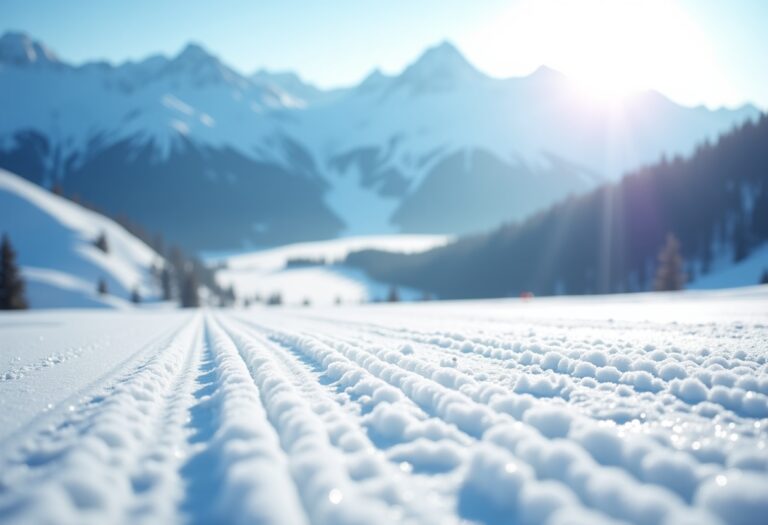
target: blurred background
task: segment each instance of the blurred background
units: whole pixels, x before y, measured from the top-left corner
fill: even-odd
[[[768,282],[768,41],[768,5],[759,1],[518,0],[389,2],[298,2],[194,1],[72,2],[4,0],[0,27],[0,231],[3,235],[0,307],[114,307],[212,304],[247,307],[257,304],[307,306],[371,302],[632,292],[748,286]]]

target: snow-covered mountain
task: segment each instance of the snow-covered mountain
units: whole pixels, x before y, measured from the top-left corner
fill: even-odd
[[[157,282],[151,271],[152,265],[161,263],[162,259],[149,247],[113,221],[44,189],[0,168],[0,232],[8,235],[15,249],[26,282],[28,299],[32,308],[109,306],[116,307],[127,305],[132,292],[135,288],[145,300],[158,298]],[[107,253],[96,247],[94,243],[103,234],[108,246]],[[97,283],[103,279],[110,294],[102,295],[97,293]]]
[[[431,48],[397,76],[374,72],[356,87],[324,92],[289,73],[240,74],[194,43],[173,57],[153,56],[139,62],[70,65],[24,34],[8,32],[0,38],[0,92],[12,94],[0,99],[0,165],[43,186],[59,181],[65,189],[112,212],[121,213],[191,248],[223,249],[329,238],[342,234],[407,233],[463,233],[489,228],[503,221],[521,218],[571,193],[580,193],[633,167],[656,160],[662,154],[689,153],[696,144],[760,113],[752,106],[734,110],[680,107],[656,92],[642,93],[613,104],[595,101],[560,73],[544,68],[522,78],[492,79],[476,69],[449,43]]]
[[[326,90],[321,89],[314,85],[305,81],[296,73],[289,71],[271,71],[261,68],[249,77],[252,82],[263,87],[283,94],[282,102],[287,106],[302,108],[331,102],[336,100],[348,92],[348,88],[337,88]]]

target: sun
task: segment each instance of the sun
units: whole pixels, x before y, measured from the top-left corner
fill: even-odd
[[[667,74],[673,69],[670,61],[680,54],[680,46],[686,47],[693,37],[690,25],[682,22],[670,2],[615,0],[588,0],[579,2],[553,2],[554,11],[550,12],[551,17],[558,20],[567,43],[559,49],[557,61],[561,63],[564,71],[584,86],[587,91],[597,97],[610,99],[624,96],[633,91],[650,88],[660,75]]]
[[[469,55],[481,68],[498,76],[518,76],[534,70],[543,64],[558,70],[575,80],[593,97],[611,99],[649,88],[662,90],[679,99],[695,98],[702,85],[723,82],[717,76],[711,47],[704,33],[677,3],[667,0],[521,0],[486,26],[468,36],[466,48]]]

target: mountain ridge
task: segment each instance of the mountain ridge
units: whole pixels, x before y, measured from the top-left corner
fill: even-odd
[[[14,94],[13,103],[0,103],[7,118],[0,122],[0,165],[43,185],[61,184],[70,192],[87,193],[90,201],[155,228],[160,219],[143,208],[139,198],[122,204],[92,188],[109,191],[108,177],[143,183],[145,192],[161,192],[166,200],[183,188],[193,188],[192,195],[204,187],[221,196],[215,202],[240,201],[237,192],[255,192],[260,202],[279,202],[266,216],[242,202],[240,210],[219,210],[227,236],[207,235],[189,248],[220,249],[263,246],[347,235],[387,233],[467,233],[526,216],[568,194],[586,192],[602,179],[614,179],[627,170],[667,155],[687,154],[695,144],[758,114],[756,108],[716,111],[678,106],[659,93],[627,99],[618,112],[585,100],[566,76],[544,67],[523,78],[495,79],[475,69],[450,42],[428,49],[396,76],[374,72],[358,85],[339,91],[323,91],[290,74],[242,75],[199,44],[191,43],[171,57],[152,55],[142,61],[117,64],[95,62],[72,66],[63,61],[31,67],[7,62],[0,65],[0,90]],[[166,234],[194,242],[194,231],[208,230],[195,215],[185,217]],[[157,175],[151,180],[126,172],[126,166],[143,166]],[[290,205],[290,186],[304,203],[313,202],[304,211]],[[302,233],[302,224],[324,224],[321,228]],[[33,39],[17,33],[14,38],[42,46]],[[472,209],[483,209],[483,220],[474,219]],[[222,237],[239,246],[220,246]],[[290,218],[279,210],[288,209],[297,216]]]
[[[228,65],[202,44],[193,40],[187,43],[174,54],[152,53],[141,59],[126,59],[119,62],[105,59],[89,59],[77,64],[66,61],[41,41],[21,30],[8,30],[0,35],[0,65],[4,62],[8,64],[13,62],[12,56],[3,52],[3,40],[8,39],[13,46],[31,46],[35,51],[35,55],[48,58],[41,63],[57,64],[74,69],[101,67],[119,70],[125,67],[136,67],[152,61],[170,62],[187,53],[214,60],[242,78],[258,78],[263,76],[272,79],[278,77],[292,77],[289,82],[299,84],[304,88],[308,87],[320,92],[348,91],[365,83],[369,77],[386,77],[390,78],[401,75],[414,66],[418,65],[435,52],[447,52],[456,56],[458,62],[465,65],[480,77],[498,81],[519,80],[546,76],[563,78],[568,78],[565,74],[545,64],[540,65],[528,74],[504,76],[495,76],[482,72],[469,61],[451,40],[443,40],[427,48],[397,73],[393,74],[383,73],[379,67],[375,66],[357,83],[326,87],[321,87],[306,78],[299,72],[285,69],[275,70],[265,67],[259,67],[249,74]],[[745,102],[734,106],[722,105],[710,107],[703,104],[687,105],[673,102],[681,107],[693,109],[704,109],[714,112],[724,111],[749,110],[762,111],[759,107],[751,102]],[[668,96],[655,89],[643,89],[634,93],[651,92],[671,101]]]
[[[749,122],[720,136],[714,144],[701,143],[692,156],[661,161],[629,173],[619,181],[602,185],[587,194],[561,201],[519,223],[510,223],[479,235],[460,238],[453,243],[416,255],[398,255],[368,250],[349,254],[346,263],[366,271],[370,279],[426,290],[444,299],[460,299],[516,296],[531,292],[542,295],[640,292],[653,290],[658,255],[670,233],[678,239],[687,280],[693,288],[757,285],[762,272],[768,271],[768,147],[768,114],[763,114],[757,122]]]

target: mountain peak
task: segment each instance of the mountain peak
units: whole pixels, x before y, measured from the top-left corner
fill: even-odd
[[[476,72],[475,68],[471,65],[453,43],[447,40],[427,49],[408,69],[425,69],[433,71],[438,70],[449,71],[469,71]]]
[[[0,36],[0,63],[19,65],[44,64],[58,64],[59,60],[55,54],[43,44],[34,40],[28,35],[21,32],[9,31]]]
[[[432,59],[436,57],[442,57],[443,59],[458,60],[466,61],[462,54],[452,42],[448,40],[443,40],[443,41],[426,49],[422,54],[419,60]]]
[[[400,77],[401,81],[410,84],[412,88],[419,92],[423,91],[446,90],[463,81],[478,79],[485,77],[470,64],[457,48],[450,41],[444,41],[439,44],[427,49],[416,61],[406,68]]]
[[[193,63],[197,63],[207,61],[219,61],[198,43],[190,42],[184,47],[174,59],[176,62]]]
[[[377,90],[385,85],[389,80],[391,79],[378,68],[376,68],[366,76],[363,81],[359,83],[355,89],[360,93]]]
[[[176,56],[172,58],[165,69],[165,74],[180,75],[198,86],[209,85],[223,83],[242,89],[248,84],[247,80],[224,64],[216,57],[199,44],[192,42],[186,45]]]
[[[524,77],[516,77],[517,80],[521,80],[526,83],[532,86],[537,86],[537,89],[548,87],[555,89],[566,86],[566,85],[573,86],[572,81],[565,75],[559,71],[551,68],[545,65],[540,65],[531,73]]]
[[[548,78],[561,78],[565,76],[562,73],[545,65],[540,65],[536,70],[532,72],[529,76],[533,77]]]

